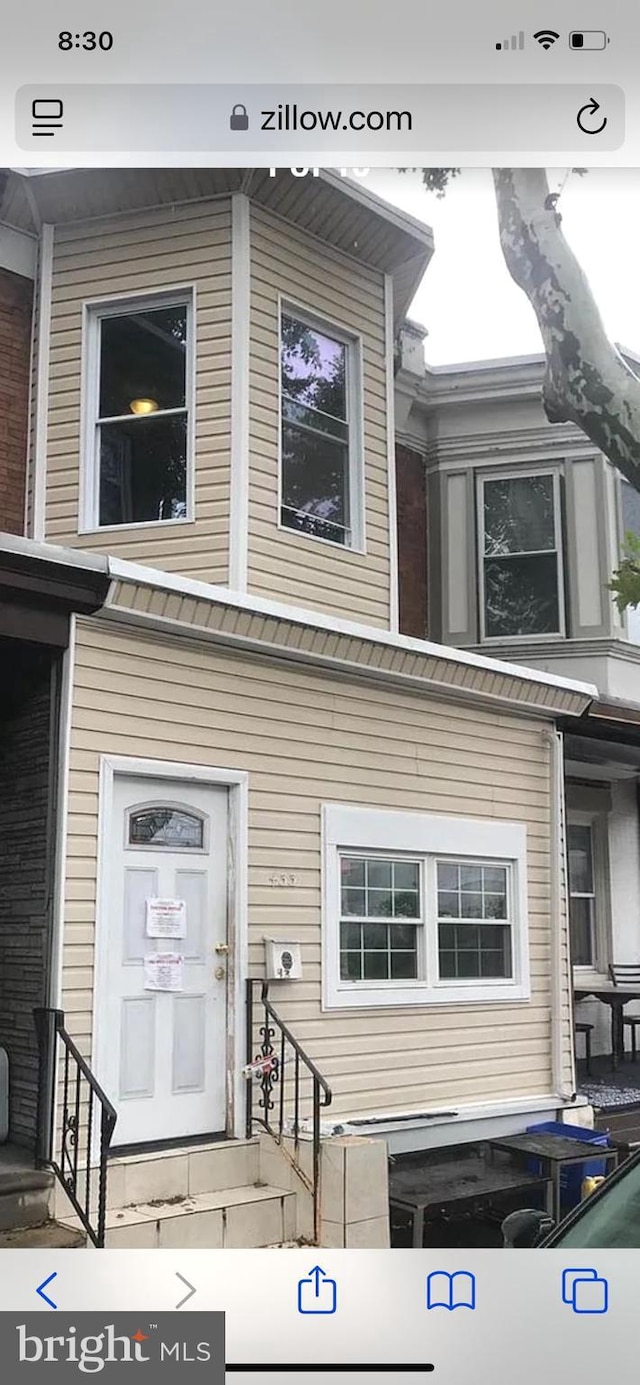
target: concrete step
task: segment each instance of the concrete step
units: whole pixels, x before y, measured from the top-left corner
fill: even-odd
[[[0,1249],[8,1248],[33,1249],[83,1248],[86,1244],[86,1237],[84,1230],[65,1226],[51,1219],[41,1224],[0,1232]]]
[[[107,1212],[106,1248],[182,1248],[252,1248],[276,1245],[292,1241],[297,1235],[295,1194],[289,1190],[267,1185],[251,1185],[189,1195],[179,1195],[112,1209]],[[63,1218],[64,1224],[71,1229],[78,1229],[77,1218]]]
[[[21,1168],[0,1173],[0,1232],[14,1229],[39,1226],[49,1218],[53,1200],[54,1175],[46,1170],[38,1170],[31,1168]]]
[[[206,1193],[254,1184],[260,1180],[260,1143],[257,1137],[250,1140],[228,1140],[190,1147],[118,1156],[109,1159],[107,1179],[107,1209],[124,1208],[143,1202],[147,1203]],[[55,1215],[64,1221],[69,1215],[69,1203],[62,1188],[57,1184],[55,1195]],[[97,1180],[94,1172],[92,1204],[94,1212],[97,1205]]]

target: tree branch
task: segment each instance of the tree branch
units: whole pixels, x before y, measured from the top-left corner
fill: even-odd
[[[587,278],[563,235],[544,169],[497,169],[494,174],[501,243],[506,263],[514,281],[522,288],[535,310],[547,357],[543,402],[549,422],[574,422],[639,491],[640,489],[640,381],[608,338]]]

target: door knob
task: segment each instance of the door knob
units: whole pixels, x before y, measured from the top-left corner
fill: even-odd
[[[229,943],[217,943],[214,948],[215,953],[219,955],[228,955],[229,951]]]
[[[223,980],[226,974],[224,966],[215,967],[214,976],[216,980]]]

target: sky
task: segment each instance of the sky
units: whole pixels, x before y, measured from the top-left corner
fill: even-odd
[[[450,185],[442,200],[422,187],[419,173],[371,169],[365,186],[433,227],[436,251],[409,313],[429,330],[424,349],[428,364],[435,365],[541,352],[542,346],[535,316],[523,292],[512,282],[502,258],[491,175],[488,170],[465,170]],[[597,169],[582,177],[563,169],[549,172],[550,190],[557,191],[566,178],[559,207],[563,220],[563,230],[589,279],[611,339],[640,354],[640,170]]]

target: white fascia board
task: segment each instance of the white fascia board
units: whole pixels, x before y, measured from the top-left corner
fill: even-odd
[[[109,561],[106,556],[79,549],[50,544],[22,536],[2,532],[0,536],[0,563],[3,554],[11,554],[49,564],[53,563],[81,570],[101,573],[106,577],[109,573]]]
[[[16,274],[26,279],[35,280],[36,273],[38,242],[36,237],[24,231],[0,224],[0,268]]]
[[[257,595],[240,593],[195,579],[161,571],[113,557],[108,557],[108,572],[113,581],[130,582],[219,604],[235,609],[362,640],[366,640],[381,647],[392,648],[433,658],[463,667],[512,676],[525,683],[571,692],[591,701],[599,695],[595,685],[532,669],[477,654],[360,624],[301,607],[290,606]]]

